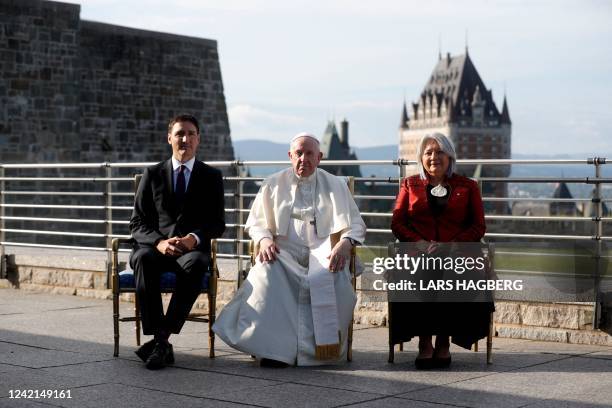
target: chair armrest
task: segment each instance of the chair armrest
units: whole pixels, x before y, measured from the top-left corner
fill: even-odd
[[[106,273],[110,273],[110,275],[107,275],[107,287],[110,286],[114,291],[116,287],[118,291],[118,269],[119,265],[118,258],[118,254],[119,248],[121,244],[132,244],[135,242],[134,238],[112,238],[111,251],[112,252],[111,261],[112,262],[111,269]]]
[[[255,265],[256,261],[256,257],[259,251],[259,244],[252,240],[250,240],[249,245],[249,254],[251,262],[251,267]]]
[[[219,271],[217,265],[218,243],[217,239],[211,239],[210,245],[211,251],[211,266],[213,271],[213,275],[218,278],[219,276]]]
[[[135,240],[134,238],[113,238],[112,241],[111,250],[114,252],[118,252],[119,246],[122,244],[132,244],[136,241]]]

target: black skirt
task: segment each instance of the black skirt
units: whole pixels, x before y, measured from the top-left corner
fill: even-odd
[[[397,302],[388,302],[389,312],[389,340],[391,345],[410,341],[414,336],[435,335],[451,336],[451,341],[458,346],[468,349],[476,342],[488,335],[491,318],[491,313],[495,310],[493,302],[455,303]]]

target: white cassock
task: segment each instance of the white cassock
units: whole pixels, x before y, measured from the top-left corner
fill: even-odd
[[[320,169],[307,178],[298,178],[290,168],[274,174],[265,180],[253,203],[245,228],[255,243],[266,237],[275,241],[280,250],[274,263],[257,263],[250,271],[247,278],[232,300],[223,308],[213,327],[216,334],[230,346],[259,358],[267,358],[298,365],[319,365],[337,361],[346,357],[348,329],[356,300],[352,287],[348,265],[341,271],[331,274],[327,257],[337,240],[348,237],[362,244],[365,237],[365,225],[344,179],[332,175]]]

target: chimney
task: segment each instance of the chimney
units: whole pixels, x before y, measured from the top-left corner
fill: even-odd
[[[342,146],[348,149],[349,148],[348,137],[349,137],[348,132],[348,128],[349,122],[345,119],[344,118],[341,122],[341,126],[339,138]]]

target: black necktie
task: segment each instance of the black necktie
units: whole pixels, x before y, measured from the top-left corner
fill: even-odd
[[[183,202],[185,191],[186,184],[184,171],[186,166],[181,165],[178,172],[176,181],[175,194],[175,198],[178,205],[181,206]]]

